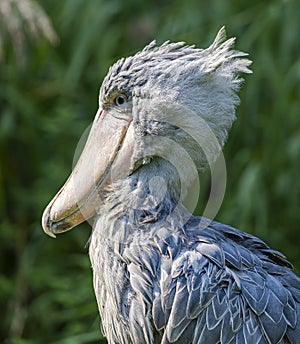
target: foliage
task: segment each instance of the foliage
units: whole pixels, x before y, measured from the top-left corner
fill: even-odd
[[[295,0],[254,1],[250,2],[229,1],[169,0],[160,1],[84,0],[1,0],[0,13],[0,111],[0,216],[1,235],[0,248],[0,303],[2,318],[0,325],[0,342],[19,344],[54,343],[58,344],[79,343],[95,343],[101,340],[96,302],[92,290],[92,277],[85,245],[90,233],[89,225],[84,225],[53,240],[43,234],[40,221],[43,208],[64,181],[71,170],[73,153],[80,136],[91,121],[97,108],[97,94],[100,83],[110,65],[121,56],[132,54],[154,38],[161,42],[169,39],[173,41],[183,40],[201,47],[208,45],[221,25],[226,25],[228,34],[238,36],[237,47],[249,53],[254,62],[252,68],[255,74],[248,76],[241,94],[242,103],[238,111],[238,117],[225,150],[228,178],[226,195],[217,219],[259,236],[275,248],[285,253],[300,272],[300,256],[299,213],[300,186],[298,174],[300,169],[300,132],[299,117],[300,101],[299,86],[300,72],[299,19],[300,3]],[[42,23],[42,15],[48,24],[48,29],[38,27],[34,35],[30,30],[30,18],[39,18]],[[22,39],[21,43],[12,39],[9,29],[13,27]],[[5,4],[13,7],[9,14],[3,11]],[[31,8],[32,16],[26,17]]]

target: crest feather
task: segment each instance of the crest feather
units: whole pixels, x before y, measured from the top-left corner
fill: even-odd
[[[226,31],[224,25],[219,31],[214,41],[206,50],[206,54],[210,56],[210,62],[208,68],[205,72],[212,72],[217,70],[222,66],[229,67],[229,72],[234,73],[242,72],[245,73],[253,73],[248,67],[252,62],[251,60],[243,58],[249,55],[241,51],[231,50],[237,38],[233,37],[227,40]]]

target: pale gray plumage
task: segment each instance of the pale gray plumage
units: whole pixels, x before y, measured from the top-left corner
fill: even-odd
[[[201,50],[181,43],[167,43],[157,47],[155,41],[135,55],[119,61],[111,68],[102,85],[99,100],[101,112],[97,114],[94,124],[104,120],[103,114],[131,123],[125,137],[117,146],[117,150],[96,187],[100,195],[93,204],[96,208],[94,227],[91,237],[89,250],[94,274],[94,287],[101,317],[102,329],[110,344],[174,343],[183,344],[267,344],[300,343],[300,280],[291,270],[291,265],[282,254],[271,249],[259,239],[229,226],[207,220],[206,228],[198,228],[201,218],[190,215],[181,203],[181,192],[185,192],[195,174],[190,165],[182,163],[182,176],[172,162],[182,159],[181,153],[167,144],[169,139],[185,149],[192,158],[198,171],[215,159],[224,143],[235,116],[235,107],[238,103],[237,91],[242,80],[235,75],[240,72],[249,72],[250,61],[244,58],[246,54],[231,49],[235,39],[225,40],[225,30],[221,29],[213,44],[209,48]],[[78,222],[72,220],[75,212],[69,210],[63,221],[57,214],[54,201],[44,213],[44,229],[50,235],[69,229]],[[201,147],[192,133],[200,133]],[[86,207],[86,200],[79,208]]]

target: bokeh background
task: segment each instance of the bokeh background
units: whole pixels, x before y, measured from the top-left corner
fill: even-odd
[[[0,343],[24,344],[35,343],[76,344],[105,342],[99,331],[99,319],[92,287],[92,276],[86,245],[91,229],[86,223],[54,240],[43,234],[40,219],[44,207],[67,177],[72,167],[73,154],[80,136],[92,120],[97,108],[98,89],[110,65],[120,57],[132,54],[154,39],[161,43],[166,40],[182,41],[202,47],[207,47],[220,27],[225,25],[229,36],[237,36],[237,48],[250,53],[254,74],[247,76],[241,94],[241,105],[238,110],[238,116],[225,149],[228,178],[226,195],[217,219],[259,236],[270,245],[286,254],[300,273],[300,176],[300,2],[296,0],[250,1],[159,0],[154,1],[122,0],[0,0],[0,247]]]

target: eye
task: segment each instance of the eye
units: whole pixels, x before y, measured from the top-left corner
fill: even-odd
[[[119,107],[120,107],[124,106],[127,101],[127,97],[123,94],[121,94],[117,96],[116,97],[114,100],[115,105]]]

